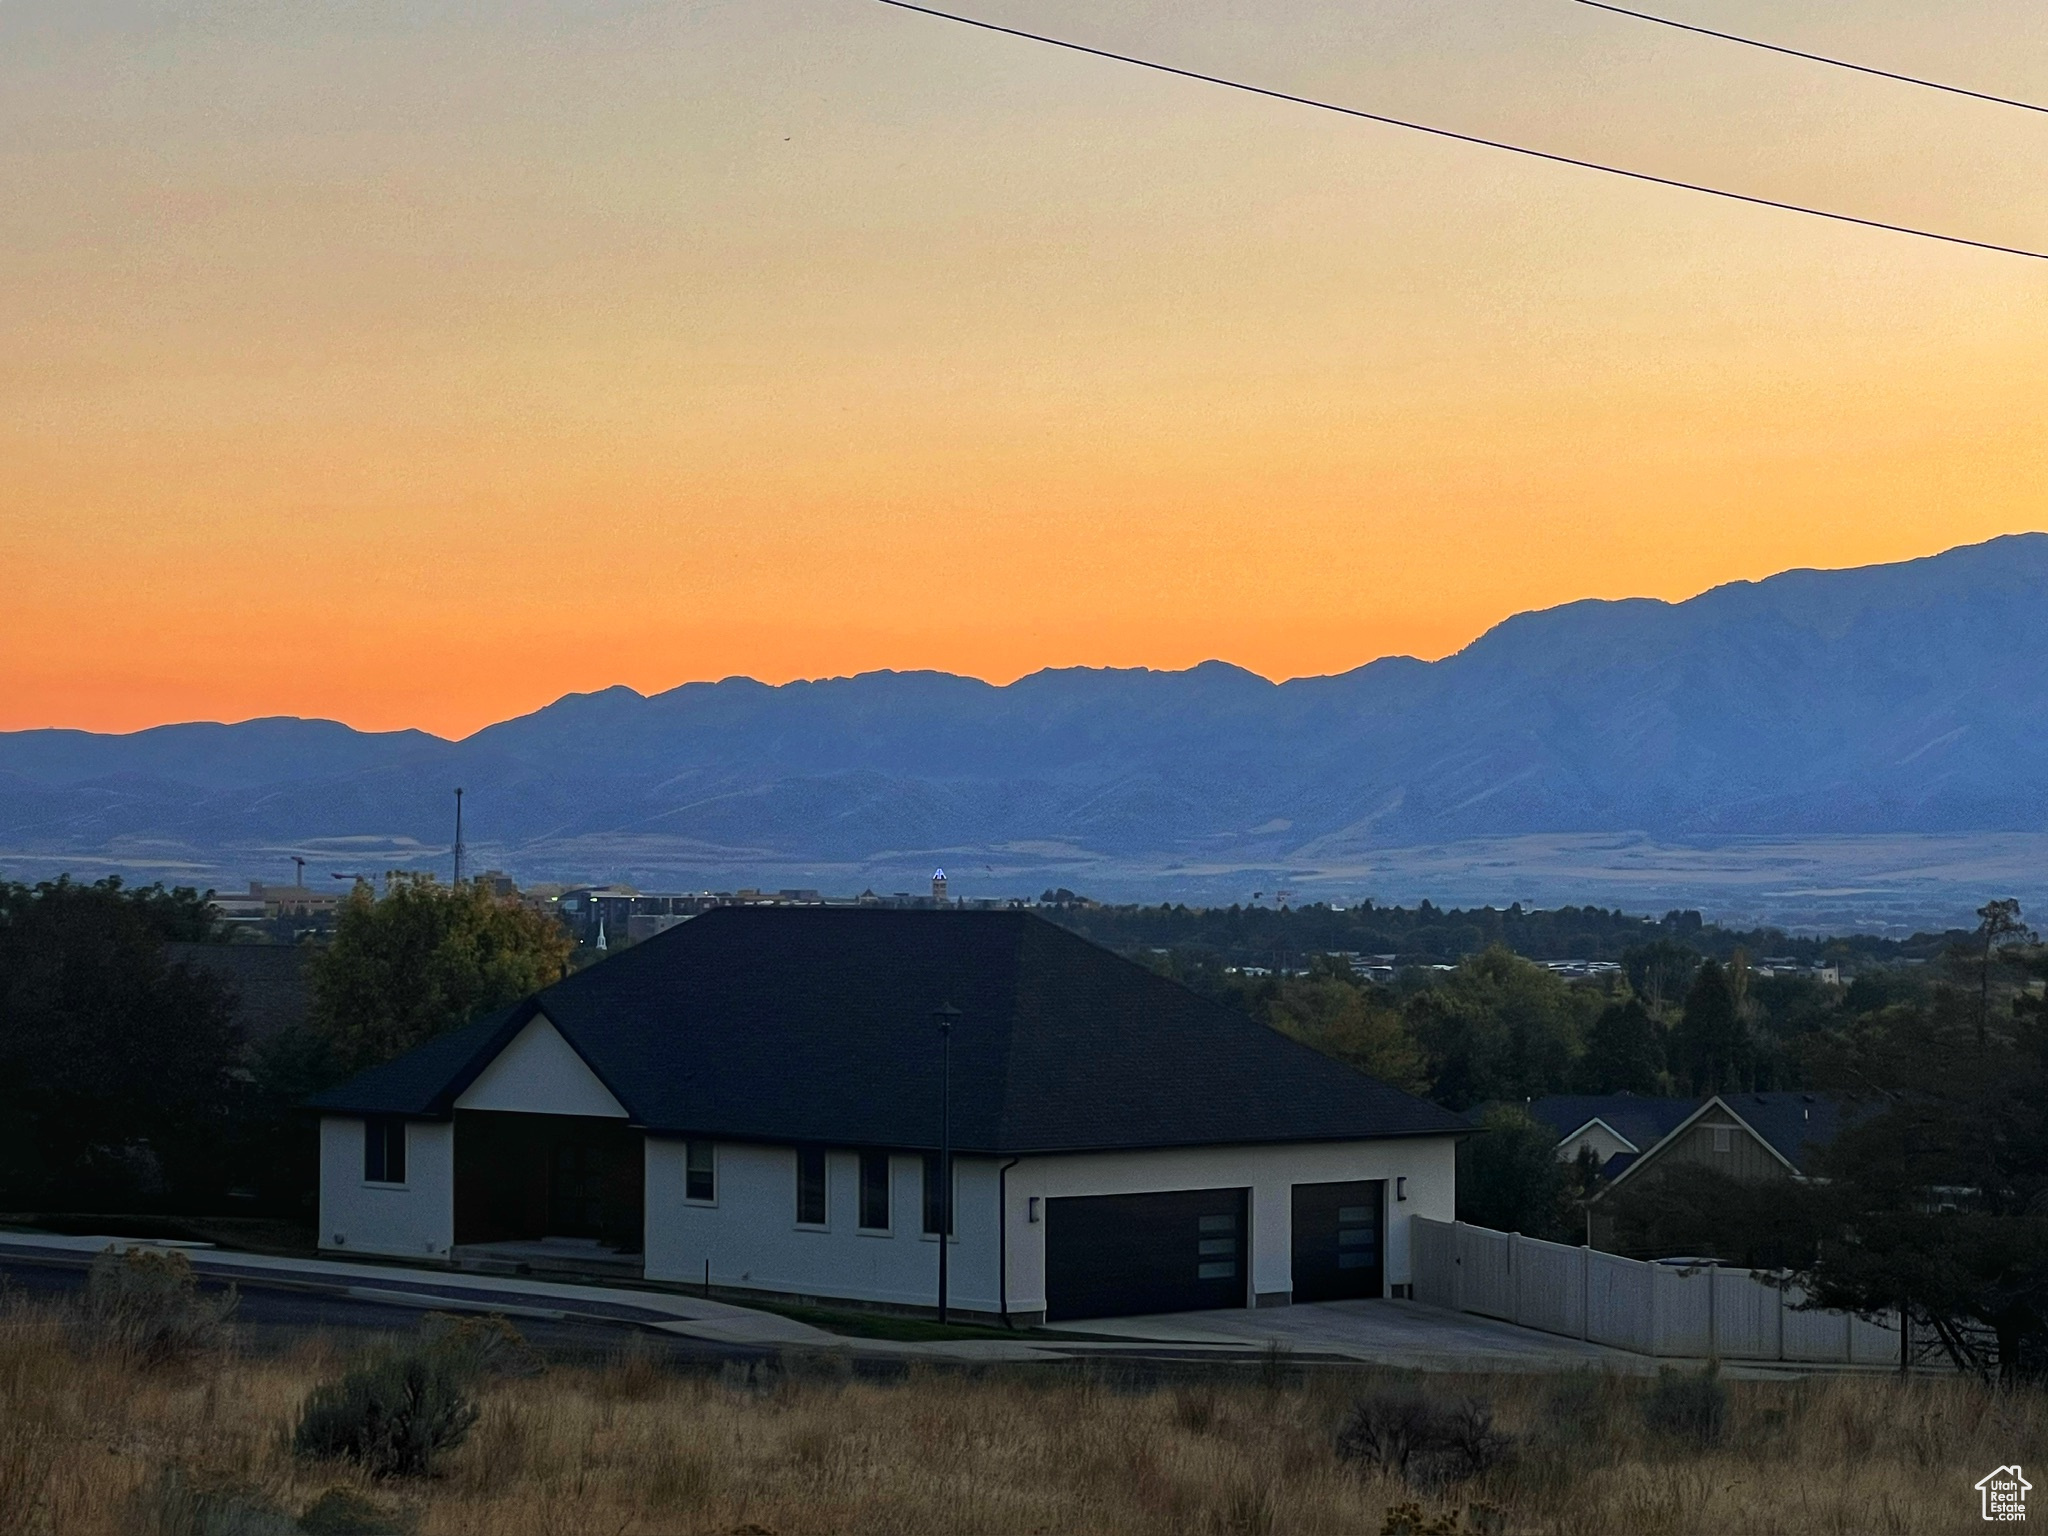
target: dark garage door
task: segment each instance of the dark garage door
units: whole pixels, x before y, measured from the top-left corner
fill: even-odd
[[[1240,1307],[1246,1305],[1247,1193],[1244,1188],[1147,1194],[1051,1199],[1046,1204],[1046,1262],[1047,1316],[1052,1320]]]
[[[1383,1295],[1383,1180],[1294,1185],[1292,1201],[1293,1299],[1297,1302],[1313,1302]]]

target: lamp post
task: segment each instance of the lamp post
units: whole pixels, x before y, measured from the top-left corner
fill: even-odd
[[[938,1167],[938,1320],[943,1326],[949,1318],[949,1253],[951,1230],[952,1160],[950,1126],[950,1055],[953,1026],[960,1016],[960,1012],[947,1002],[934,1013],[941,1037],[942,1090],[940,1147]]]

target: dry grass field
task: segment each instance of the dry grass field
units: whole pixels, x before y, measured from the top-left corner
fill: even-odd
[[[1390,1530],[1580,1533],[1597,1536],[1757,1533],[1916,1533],[1983,1529],[1971,1485],[2000,1462],[2038,1463],[2048,1442],[2048,1405],[2039,1393],[1997,1393],[1963,1381],[1872,1378],[1728,1383],[1727,1417],[1715,1444],[1682,1441],[1648,1427],[1643,1409],[1652,1384],[1609,1377],[1436,1377],[1409,1384],[1387,1375],[1266,1370],[1240,1379],[1137,1385],[1097,1375],[916,1373],[889,1384],[858,1379],[831,1358],[683,1376],[642,1355],[484,1382],[477,1426],[430,1478],[377,1483],[348,1464],[294,1457],[290,1429],[311,1385],[344,1369],[352,1357],[327,1342],[260,1356],[225,1343],[159,1366],[89,1338],[73,1314],[15,1304],[0,1310],[0,1531],[68,1536],[282,1536],[302,1530],[497,1536],[767,1536],[888,1533],[892,1536],[1245,1533],[1363,1536]],[[1335,1433],[1360,1393],[1418,1387],[1435,1399],[1483,1398],[1519,1446],[1512,1460],[1454,1491],[1419,1496],[1385,1473],[1363,1472],[1335,1455]],[[1412,1499],[1423,1506],[1420,1526],[1387,1513]],[[300,1525],[303,1513],[336,1488],[350,1493]]]

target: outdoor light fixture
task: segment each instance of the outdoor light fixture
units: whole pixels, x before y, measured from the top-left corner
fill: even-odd
[[[1040,1197],[1033,1196],[1027,1198],[1027,1219],[1029,1223],[1035,1224],[1041,1221],[1040,1204]]]
[[[1406,1189],[1406,1176],[1399,1176],[1396,1180],[1396,1202],[1405,1202],[1407,1198]]]

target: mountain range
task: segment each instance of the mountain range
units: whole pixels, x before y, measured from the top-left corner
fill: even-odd
[[[1271,870],[1282,880],[1371,865],[1378,851],[1461,839],[1628,833],[1669,841],[1845,835],[2040,833],[2048,819],[2048,535],[2026,533],[1895,565],[1799,572],[1718,587],[1688,601],[1585,601],[1510,618],[1443,661],[1389,657],[1341,674],[1274,683],[1220,661],[1179,672],[1082,668],[1041,671],[1003,687],[939,672],[881,672],[773,687],[740,677],[644,696],[624,687],[574,695],[456,742],[419,732],[364,733],[321,719],[172,725],[121,736],[49,729],[0,734],[0,869],[113,868],[178,877],[274,867],[292,851],[347,868],[440,860],[450,838],[451,787],[463,784],[478,855],[530,878],[788,877],[813,872],[898,878],[946,862],[1015,888],[1059,868],[1143,871],[1154,890]]]

